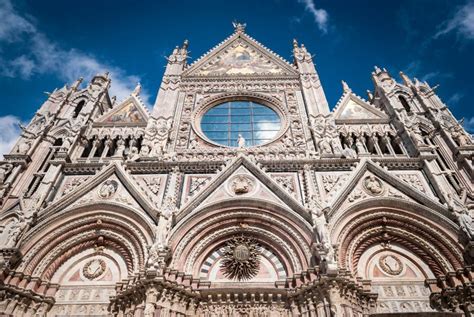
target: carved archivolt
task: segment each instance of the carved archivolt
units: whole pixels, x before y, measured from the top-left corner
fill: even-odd
[[[356,272],[359,259],[365,250],[376,244],[397,244],[405,247],[421,258],[435,274],[440,274],[457,268],[462,267],[462,254],[452,234],[435,227],[419,215],[415,215],[404,210],[397,210],[390,208],[373,208],[353,213],[338,220],[331,233],[339,246],[339,265]]]
[[[243,230],[240,226],[232,226],[215,232],[199,242],[192,251],[192,253],[188,254],[185,266],[184,271],[188,273],[196,273],[200,265],[199,261],[196,260],[208,252],[209,245],[214,245],[220,242],[222,239],[231,235],[237,235],[243,233],[250,236],[258,236],[265,240],[268,243],[272,243],[272,246],[279,250],[284,249],[284,258],[289,260],[293,268],[293,272],[301,272],[307,264],[302,263],[296,251],[293,246],[287,243],[282,239],[276,235],[266,230],[255,227],[248,227]]]
[[[198,258],[204,258],[208,253],[213,251],[217,245],[231,235],[245,232],[264,241],[269,246],[281,253],[280,258],[288,260],[293,272],[299,272],[307,267],[311,254],[309,246],[310,232],[302,232],[296,228],[294,222],[267,211],[241,207],[239,208],[230,208],[199,215],[194,215],[193,220],[187,223],[178,224],[171,237],[172,244],[176,244],[173,251],[173,259],[170,267],[178,268],[182,266],[184,271],[198,274],[199,267]]]
[[[40,276],[44,279],[49,279],[60,266],[72,256],[88,248],[103,247],[112,249],[122,256],[130,274],[143,268],[148,251],[146,247],[151,241],[152,229],[146,225],[121,214],[101,210],[78,213],[74,213],[70,220],[64,219],[54,221],[40,231],[27,234],[28,238],[24,240],[23,250],[26,254],[17,270],[26,274],[31,274],[35,276]]]

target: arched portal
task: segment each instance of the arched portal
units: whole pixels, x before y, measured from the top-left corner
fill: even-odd
[[[33,307],[34,311],[26,311],[26,315],[38,314],[40,310],[53,315],[106,315],[111,296],[115,295],[116,283],[124,280],[143,269],[148,252],[146,246],[151,243],[153,234],[152,221],[135,210],[112,204],[96,204],[78,208],[53,215],[39,222],[33,229],[24,236],[21,252],[25,254],[24,259],[15,270],[15,276],[9,276],[4,283],[19,289],[26,289],[34,294],[48,299],[48,306]],[[18,308],[10,313],[18,313]]]
[[[220,268],[224,255],[224,251],[229,240],[241,236],[253,239],[258,246],[259,254],[259,273],[251,279],[241,283],[242,287],[248,287],[252,285],[256,287],[269,286],[274,287],[276,281],[284,281],[287,276],[297,273],[307,269],[311,258],[310,244],[311,238],[311,229],[308,222],[294,212],[266,202],[262,204],[257,201],[240,199],[212,205],[200,210],[196,210],[179,221],[171,233],[170,244],[173,251],[173,258],[170,266],[191,275],[210,281],[212,285],[222,288],[239,286],[237,281],[226,278]]]
[[[440,213],[412,203],[391,199],[383,199],[376,202],[363,202],[339,213],[330,234],[338,246],[338,260],[340,266],[349,270],[356,276],[366,280],[372,280],[372,291],[378,293],[377,308],[378,313],[433,311],[429,305],[429,292],[424,283],[427,278],[432,278],[462,267],[462,253],[456,241],[457,235],[454,229],[454,224]],[[431,213],[431,217],[425,217]]]

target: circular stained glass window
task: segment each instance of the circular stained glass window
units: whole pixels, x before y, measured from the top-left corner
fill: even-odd
[[[269,142],[277,135],[281,127],[281,118],[274,110],[267,106],[251,101],[229,101],[213,107],[206,112],[201,120],[201,130],[210,140],[221,145],[233,147],[246,146],[254,146]]]

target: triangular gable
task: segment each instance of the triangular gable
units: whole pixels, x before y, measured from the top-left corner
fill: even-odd
[[[177,215],[177,221],[183,218],[189,213],[197,208],[201,209],[210,204],[214,204],[218,201],[227,201],[231,199],[252,198],[257,198],[263,201],[268,201],[294,210],[304,218],[308,218],[309,216],[305,208],[273,179],[252,162],[244,157],[240,156],[227,165],[221,172],[216,175],[193,197],[181,208]],[[241,195],[238,193],[239,187],[245,188],[245,182],[248,182],[247,192]]]
[[[387,115],[373,106],[369,104],[357,96],[350,91],[346,91],[341,98],[336,107],[334,111],[334,117],[337,122],[351,123],[352,122],[356,123],[365,122],[371,123],[380,122],[388,122],[389,119]]]
[[[332,212],[330,216],[339,210],[346,210],[342,206],[346,204],[350,204],[362,201],[365,199],[373,198],[377,199],[382,197],[403,199],[404,200],[411,200],[417,203],[435,210],[446,210],[446,207],[412,186],[386,171],[382,168],[371,161],[367,159],[363,159],[350,177],[346,184],[330,204]]]
[[[183,76],[236,76],[283,75],[298,75],[297,71],[293,67],[293,66],[255,40],[241,32],[237,32],[192,64],[183,74]]]
[[[148,118],[148,114],[145,107],[135,95],[131,95],[127,98],[116,107],[106,113],[100,118],[96,122],[97,124],[104,125],[146,125]]]
[[[157,222],[157,210],[146,198],[143,194],[139,192],[137,185],[127,173],[122,166],[115,162],[105,168],[98,174],[88,179],[76,188],[62,197],[58,200],[54,202],[42,211],[40,217],[43,218],[60,211],[65,211],[76,208],[80,205],[107,203],[122,205],[136,209],[138,208],[142,209],[153,219]],[[108,190],[107,185],[114,194],[109,196],[109,189]]]

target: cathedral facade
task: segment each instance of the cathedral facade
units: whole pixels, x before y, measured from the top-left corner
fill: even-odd
[[[374,88],[365,99],[355,94],[344,81],[340,100],[331,112],[312,57],[304,46],[293,41],[293,63],[289,63],[246,34],[244,25],[235,23],[232,35],[189,65],[187,41],[171,53],[154,106],[150,112],[140,98],[140,84],[125,100],[117,101],[108,93],[113,81],[107,74],[98,74],[86,85],[79,81],[52,92],[23,131],[12,151],[0,163],[0,314],[8,316],[325,316],[376,316],[388,313],[417,313],[421,316],[471,315],[474,250],[474,197],[473,140],[429,85],[402,74],[398,82],[387,70],[376,67],[372,74]]]

